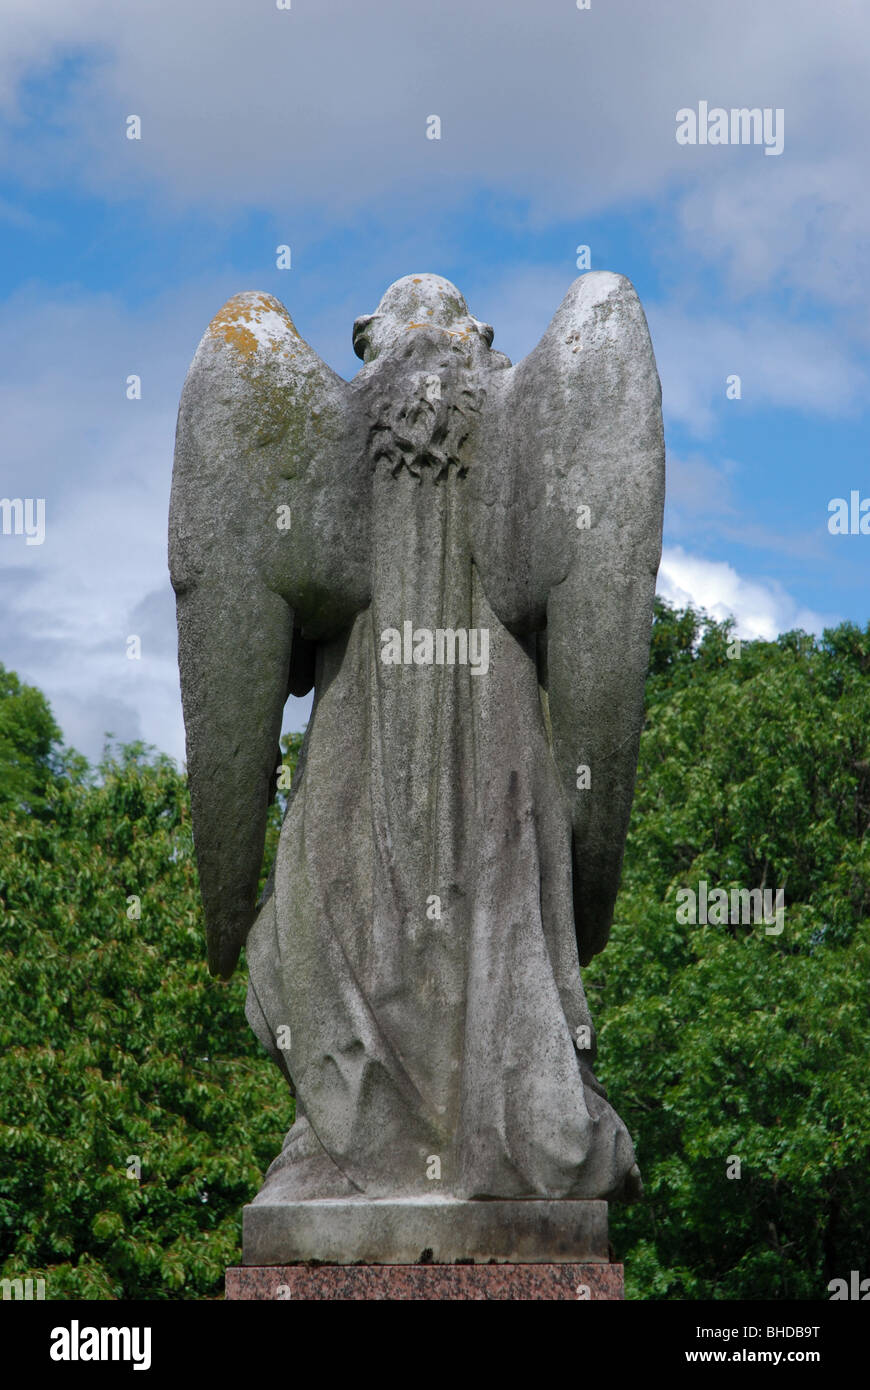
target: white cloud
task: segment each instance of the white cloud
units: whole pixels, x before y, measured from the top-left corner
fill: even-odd
[[[0,538],[0,577],[4,590],[4,640],[0,660],[46,692],[67,738],[92,758],[100,754],[106,730],[125,740],[141,737],[178,754],[177,675],[171,635],[163,631],[151,596],[169,588],[166,566],[166,520],[177,395],[186,367],[178,332],[166,334],[165,310],[131,314],[111,295],[45,295],[29,286],[0,309],[0,410],[4,419],[3,495],[45,498],[46,530],[44,545],[28,547],[15,535]],[[127,660],[125,638],[143,628],[143,660]],[[142,401],[126,400],[125,377],[134,371],[142,376]]]
[[[174,603],[167,569],[167,518],[178,397],[197,340],[225,296],[223,287],[193,286],[185,295],[169,294],[134,312],[111,295],[51,294],[29,287],[0,308],[0,415],[4,420],[3,497],[45,497],[46,531],[43,545],[27,546],[23,536],[0,536],[0,600],[4,615],[1,662],[46,693],[66,739],[93,760],[101,754],[106,731],[125,741],[141,738],[182,760],[184,745],[176,655]],[[310,702],[289,701],[285,728],[299,728]],[[125,383],[131,370],[142,376],[142,400],[127,401]],[[142,660],[128,660],[126,642],[132,634],[141,638]]]
[[[701,437],[709,434],[721,409],[737,412],[772,407],[830,417],[855,414],[867,405],[868,371],[853,360],[847,346],[834,326],[789,321],[771,313],[743,312],[728,321],[710,316],[696,316],[677,306],[650,304],[646,308],[663,390],[663,405],[666,421],[679,422]],[[741,398],[733,400],[726,399],[726,379],[735,373],[741,377]]]
[[[782,586],[774,579],[751,580],[744,578],[727,562],[710,560],[688,553],[679,547],[666,547],[663,552],[656,589],[662,597],[677,607],[693,606],[704,610],[719,621],[732,617],[736,620],[736,634],[745,639],[762,638],[770,641],[780,633],[797,628],[819,634],[824,627],[836,621],[832,616],[816,613],[796,603]]]
[[[654,253],[679,286],[679,300],[647,305],[669,418],[699,435],[709,433],[731,371],[744,380],[739,412],[765,405],[829,416],[848,414],[867,398],[869,196],[864,145],[870,109],[870,13],[847,0],[737,0],[716,7],[691,0],[611,0],[580,12],[566,0],[451,0],[410,9],[406,0],[320,0],[285,11],[240,0],[159,0],[140,5],[103,0],[4,0],[0,22],[0,166],[27,189],[93,193],[109,202],[147,198],[147,215],[203,210],[216,220],[253,212],[278,219],[292,244],[330,232],[336,265],[301,277],[286,295],[301,332],[338,370],[349,370],[349,326],[399,273],[439,267],[406,262],[419,226],[429,228],[447,261],[466,256],[474,234],[453,222],[458,208],[483,194],[503,200],[512,246],[524,230],[530,247],[547,221],[567,227],[564,272],[537,265],[503,275],[504,249],[492,246],[492,275],[461,283],[474,312],[495,325],[495,345],[517,361],[539,340],[575,272],[571,252],[595,213],[655,200]],[[164,544],[174,422],[182,379],[199,335],[221,302],[238,289],[262,287],[262,276],[232,271],[219,283],[192,285],[134,313],[111,295],[53,294],[29,286],[0,308],[0,415],[4,423],[4,495],[46,496],[48,533],[44,547],[0,546],[6,632],[1,659],[47,690],[73,738],[93,757],[106,728],[183,752]],[[748,635],[820,624],[772,580],[743,580],[731,566],[668,548],[660,583],[716,611],[734,611]],[[698,101],[785,108],[785,152],[776,159],[751,149],[676,146],[675,112]],[[712,463],[677,475],[679,509],[736,528],[731,473]],[[341,234],[368,237],[369,303],[342,279]],[[712,267],[731,295],[728,320],[709,312]],[[44,231],[34,214],[0,201],[0,220]],[[143,374],[143,401],[126,402],[122,382],[130,371]],[[124,638],[143,628],[144,662],[127,662]],[[443,117],[443,141],[424,140],[425,117],[435,111]],[[143,118],[143,141],[127,141],[123,123],[130,112]],[[793,321],[807,305],[825,304],[837,317]],[[740,300],[772,290],[781,296],[744,307]],[[51,74],[52,94],[30,84]]]
[[[0,407],[5,423],[4,495],[46,497],[45,545],[27,547],[20,536],[0,540],[0,570],[5,626],[1,660],[47,692],[67,737],[92,758],[99,756],[106,730],[125,740],[140,737],[182,759],[184,750],[175,653],[174,607],[166,568],[166,527],[177,399],[187,366],[205,323],[233,285],[198,285],[167,295],[132,313],[116,296],[67,293],[40,298],[36,287],[27,288],[0,309]],[[730,567],[669,547],[661,570],[662,590],[676,602],[691,600],[720,615],[733,610],[746,635],[768,635],[796,624],[818,629],[822,619],[802,610],[772,581],[745,581]],[[496,344],[518,360],[538,342],[565,291],[567,277],[545,267],[530,267],[509,277],[481,278],[468,289],[473,312],[496,323]],[[733,492],[738,465],[694,456],[670,460],[669,515],[680,518],[683,535],[711,532],[727,540],[729,529],[744,543],[774,544],[767,529],[753,540]],[[124,380],[132,367],[142,376],[143,399],[127,401]],[[322,323],[314,336],[328,360],[338,329]],[[297,727],[308,717],[309,701],[289,704],[285,727]],[[142,638],[142,661],[128,661],[125,640],[133,633]],[[347,339],[351,312],[340,336]]]
[[[681,424],[697,437],[709,437],[723,411],[753,412],[772,407],[829,418],[856,415],[866,407],[870,386],[870,373],[864,364],[853,361],[847,345],[834,325],[790,321],[771,312],[743,311],[733,319],[693,313],[681,304],[649,302],[644,303],[662,386],[665,424]],[[495,326],[495,346],[517,362],[537,344],[577,272],[569,261],[564,270],[531,265],[462,286],[473,312]],[[726,399],[726,379],[737,373],[740,377],[741,399]]]
[[[860,290],[870,216],[863,147],[869,107],[870,15],[851,0],[732,0],[726,5],[700,5],[694,0],[611,0],[581,12],[564,0],[449,0],[410,9],[405,0],[321,0],[285,11],[235,0],[154,0],[143,6],[112,0],[5,0],[0,21],[0,104],[11,124],[0,157],[22,180],[44,186],[69,177],[112,199],[151,188],[173,203],[233,210],[246,204],[308,217],[401,201],[421,218],[439,215],[483,186],[527,201],[529,224],[584,217],[617,202],[678,193],[684,240],[670,252],[715,260],[740,284],[764,284],[783,270],[792,283],[842,297]],[[713,104],[783,107],[786,151],[775,159],[759,149],[676,145],[676,110],[704,99]],[[49,71],[63,59],[50,112],[29,98],[22,79]],[[143,140],[127,141],[124,120],[132,112],[143,119]],[[433,112],[443,119],[442,141],[425,140],[425,120]]]

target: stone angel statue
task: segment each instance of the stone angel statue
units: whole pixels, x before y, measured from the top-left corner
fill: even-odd
[[[429,273],[400,278],[352,331],[363,366],[349,383],[334,373],[302,338],[282,304],[265,293],[240,293],[210,323],[189,369],[179,410],[170,517],[170,570],[178,607],[179,655],[194,833],[212,973],[227,979],[246,948],[249,1022],[296,1095],[296,1119],[260,1193],[275,1200],[432,1195],[431,1156],[438,1155],[440,1193],[459,1198],[628,1198],[640,1188],[632,1141],[592,1071],[597,1046],[580,972],[608,941],[633,793],[662,524],[664,460],[660,386],[645,318],[632,284],[617,274],[590,272],[574,281],[537,347],[516,366],[492,348],[493,328],[473,317],[453,283]],[[313,706],[267,889],[256,902],[285,699],[313,690]]]

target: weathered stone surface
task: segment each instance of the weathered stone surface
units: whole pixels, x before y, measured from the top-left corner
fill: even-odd
[[[633,789],[662,518],[663,448],[659,385],[643,312],[630,283],[615,274],[590,273],[572,285],[538,346],[517,367],[491,348],[492,329],[471,316],[458,289],[436,275],[404,276],[355,327],[355,346],[366,364],[350,384],[337,377],[301,339],[283,307],[267,295],[238,295],[213,321],[192,364],[180,406],[171,516],[171,573],[178,596],[180,661],[195,835],[212,971],[226,977],[246,943],[249,1022],[298,1095],[297,1119],[265,1181],[264,1205],[343,1197],[422,1197],[437,1193],[461,1199],[617,1199],[639,1190],[632,1141],[592,1072],[597,1044],[579,970],[607,942]],[[254,904],[284,699],[314,687],[314,707],[264,901]]]
[[[459,1259],[519,1263],[608,1261],[607,1202],[597,1201],[544,1200],[467,1202],[448,1198],[316,1200],[270,1204],[259,1197],[243,1210],[243,1260],[246,1265],[293,1264],[312,1260],[330,1264],[453,1264]]]
[[[576,1264],[522,1265],[325,1266],[318,1268],[298,1266],[248,1268],[235,1266],[226,1270],[226,1300],[417,1300],[422,1301],[515,1300],[623,1301],[624,1297],[623,1265],[617,1264]]]

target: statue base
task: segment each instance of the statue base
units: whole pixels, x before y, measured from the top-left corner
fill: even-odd
[[[256,1200],[243,1209],[243,1265],[248,1266],[293,1266],[298,1265],[365,1266],[548,1265],[608,1264],[609,1259],[607,1201],[542,1199],[466,1201],[443,1196],[396,1199],[342,1198],[279,1203]]]
[[[623,1265],[609,1263],[441,1264],[283,1266],[263,1267],[231,1267],[226,1270],[226,1300],[398,1300],[439,1301],[526,1300],[621,1301],[624,1297]]]

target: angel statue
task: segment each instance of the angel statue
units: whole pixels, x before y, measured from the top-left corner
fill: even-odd
[[[180,399],[170,517],[170,572],[177,599],[180,667],[193,824],[211,973],[228,979],[244,946],[249,976],[247,1019],[296,1095],[296,1118],[257,1200],[458,1198],[631,1198],[641,1186],[631,1138],[592,1071],[597,1046],[580,972],[608,942],[634,786],[662,523],[664,460],[660,386],[644,313],[631,283],[616,274],[592,272],[575,279],[538,345],[516,366],[492,347],[493,328],[472,316],[456,286],[435,274],[405,275],[353,326],[353,346],[364,365],[348,383],[301,338],[282,303],[262,292],[234,296],[211,322],[195,354]],[[268,885],[256,901],[285,700],[313,690],[313,705]]]

